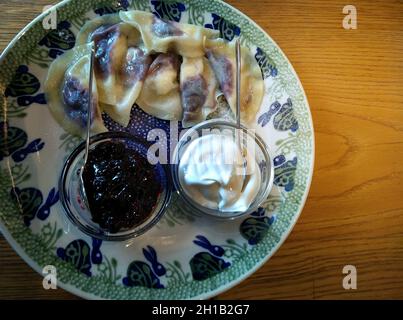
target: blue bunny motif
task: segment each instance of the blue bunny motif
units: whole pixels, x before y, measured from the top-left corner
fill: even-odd
[[[266,212],[264,208],[260,207],[257,211],[253,212],[250,217],[246,219],[241,223],[240,228],[240,232],[243,237],[247,240],[250,245],[256,245],[264,238],[273,222],[276,220],[274,215],[270,217],[264,215]]]
[[[269,122],[272,116],[281,108],[281,104],[277,101],[275,101],[275,102],[271,104],[268,111],[259,116],[258,120],[258,124],[261,124],[262,127],[266,126]]]
[[[139,286],[158,289],[164,288],[164,286],[160,281],[160,277],[166,275],[166,270],[164,266],[158,261],[157,254],[154,248],[148,245],[147,248],[143,248],[143,254],[146,259],[151,265],[145,262],[136,260],[130,263],[127,270],[127,276],[123,278],[122,282],[126,286],[132,287],[135,286]]]
[[[59,192],[54,188],[51,189],[44,203],[43,202],[43,197],[42,193],[39,189],[33,188],[25,188],[21,189],[17,187],[11,189],[10,194],[11,198],[17,203],[25,225],[29,226],[32,220],[36,217],[41,220],[46,220],[50,213],[51,207],[59,201]]]
[[[17,104],[24,107],[28,106],[34,103],[41,104],[46,104],[47,102],[44,93],[40,93],[34,96],[22,96],[17,98]]]
[[[272,77],[276,77],[278,73],[278,69],[275,65],[274,61],[271,60],[268,55],[266,55],[262,49],[258,47],[256,51],[255,58],[261,70],[262,75],[263,79],[265,79],[271,76]]]
[[[75,37],[74,33],[70,30],[71,24],[67,21],[62,21],[57,25],[57,29],[53,30],[46,34],[46,36],[40,40],[38,44],[46,47],[50,49],[48,53],[48,57],[55,59],[65,51],[73,48],[75,44]]]
[[[39,208],[37,212],[37,216],[40,220],[44,220],[47,219],[50,214],[51,207],[59,201],[59,192],[54,189],[56,188],[52,188],[49,193],[44,204]]]
[[[44,142],[42,142],[42,140],[38,138],[29,143],[26,147],[16,151],[12,155],[12,159],[17,163],[23,161],[29,154],[37,152],[41,150],[44,146]]]
[[[221,247],[217,245],[212,245],[207,238],[201,235],[199,235],[195,238],[199,240],[194,240],[193,242],[201,247],[206,249],[214,255],[220,257],[225,253],[225,250]]]
[[[45,143],[40,139],[36,139],[32,141],[27,145],[28,137],[25,131],[19,128],[15,127],[10,127],[7,122],[0,122],[0,162],[4,157],[11,156],[15,163],[22,162],[30,154],[40,151],[44,147]]]
[[[208,28],[212,29],[217,30],[220,32],[220,37],[225,39],[229,41],[233,40],[235,36],[239,36],[241,32],[241,29],[236,25],[228,21],[222,17],[217,14],[214,13],[210,14],[212,15],[213,20],[211,24],[205,24],[205,27]]]
[[[190,265],[192,273],[193,279],[199,281],[205,280],[221,272],[230,266],[230,262],[226,262],[224,259],[220,258],[224,255],[225,251],[221,246],[211,244],[209,240],[205,237],[201,235],[197,235],[193,243],[203,248],[208,250],[208,252],[200,252],[193,256],[190,261]]]
[[[42,204],[43,200],[42,192],[35,188],[28,188],[20,189],[16,187],[12,189],[10,193],[12,198],[19,203],[20,208],[25,224],[29,227],[31,221],[37,216],[39,220],[45,220],[48,218],[52,206],[59,201],[59,192],[52,188],[49,193],[46,199],[45,203]]]
[[[143,249],[143,253],[146,259],[151,263],[153,271],[154,271],[157,276],[162,276],[166,273],[166,269],[165,268],[162,264],[158,262],[157,258],[157,254],[154,248],[150,246],[147,246],[147,247],[149,251],[148,251],[145,249]]]
[[[292,102],[290,98],[288,98],[286,103],[282,105],[277,101],[271,104],[268,111],[259,116],[258,121],[258,125],[259,123],[263,127],[268,123],[273,115],[275,115],[273,121],[273,125],[276,130],[283,131],[291,130],[293,132],[297,131],[299,126],[296,118],[293,112],[293,107]]]
[[[40,87],[40,82],[36,76],[29,72],[28,66],[24,65],[20,65],[17,70],[8,86],[5,91],[5,97],[17,97],[17,105],[25,107],[30,105],[33,103],[46,104],[46,101],[44,93],[34,94],[37,93]]]
[[[83,273],[88,276],[92,275],[91,269],[93,264],[98,264],[102,263],[102,259],[103,257],[100,248],[103,240],[92,238],[92,251],[87,242],[81,239],[74,240],[68,244],[65,248],[58,248],[56,253],[58,257],[67,262],[71,263],[78,271]]]
[[[102,254],[100,250],[100,248],[102,244],[102,240],[94,238],[92,238],[92,246],[93,248],[91,252],[91,259],[94,264],[100,264],[102,261]]]
[[[153,13],[159,18],[162,19],[174,21],[179,22],[181,18],[182,12],[184,12],[186,9],[185,5],[179,2],[169,1],[162,1],[152,0],[151,3],[155,10]]]
[[[286,161],[285,155],[280,155],[273,158],[274,168],[274,184],[281,187],[284,187],[287,192],[291,191],[294,187],[295,181],[295,176],[297,164],[297,157],[295,157],[291,160]]]

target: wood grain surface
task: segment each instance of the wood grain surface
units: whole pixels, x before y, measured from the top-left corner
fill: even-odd
[[[403,46],[403,1],[282,0],[278,1],[230,0],[231,4],[253,19],[271,35],[291,61],[299,76],[307,94],[314,120],[316,144],[315,170],[309,198],[298,222],[287,240],[274,256],[260,270],[236,287],[220,295],[217,299],[352,299],[356,298],[403,299]],[[45,291],[41,285],[42,279],[13,251],[5,240],[0,239],[0,298],[48,299],[74,299],[74,296],[62,290]],[[39,13],[44,5],[50,4],[50,0],[20,1],[0,0],[0,50],[4,48],[20,29]],[[358,290],[344,290],[342,286],[342,267],[349,264],[356,266],[358,275]],[[348,4],[356,5],[358,15],[358,29],[346,30],[342,28],[343,7]]]

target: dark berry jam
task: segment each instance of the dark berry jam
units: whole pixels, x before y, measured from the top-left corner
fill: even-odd
[[[99,224],[101,228],[111,233],[116,233],[120,231],[132,228],[141,224],[150,216],[161,192],[161,184],[155,167],[148,162],[147,159],[136,151],[126,146],[123,142],[113,141],[106,141],[98,144],[89,151],[87,163],[83,175],[86,192],[93,221]]]

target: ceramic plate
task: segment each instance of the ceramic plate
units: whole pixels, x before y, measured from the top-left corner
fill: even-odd
[[[285,239],[298,219],[308,193],[313,170],[314,152],[313,126],[309,108],[302,86],[289,61],[270,37],[250,19],[232,7],[220,1],[198,1],[194,0],[164,1],[133,0],[129,1],[90,1],[69,0],[57,5],[57,30],[44,30],[42,22],[44,15],[40,16],[31,23],[16,37],[2,54],[0,64],[1,123],[0,144],[0,222],[1,230],[14,249],[40,274],[44,266],[52,265],[57,268],[58,286],[84,298],[129,299],[168,299],[209,298],[232,287],[250,275],[272,256]],[[187,212],[175,196],[163,219],[149,232],[129,243],[104,242],[87,237],[67,221],[59,200],[58,181],[65,159],[81,140],[64,132],[51,116],[43,92],[43,84],[50,64],[57,56],[74,47],[76,33],[86,21],[99,15],[129,9],[152,11],[161,18],[200,25],[219,30],[222,37],[228,40],[240,35],[243,43],[248,46],[260,65],[265,84],[265,96],[253,126],[266,142],[275,158],[275,187],[262,207],[249,217],[231,222],[221,222]],[[169,131],[167,123],[149,116],[136,107],[132,111],[132,119],[128,128],[124,129],[109,120],[108,129],[125,130],[145,137],[150,129],[157,127],[167,130],[171,140],[177,133]]]

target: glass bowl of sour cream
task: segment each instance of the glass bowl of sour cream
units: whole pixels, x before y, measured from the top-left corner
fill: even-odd
[[[266,200],[272,188],[274,176],[273,164],[267,146],[259,135],[252,129],[248,129],[242,126],[239,130],[235,124],[227,121],[213,119],[201,123],[186,131],[180,139],[172,155],[171,172],[174,185],[179,195],[188,206],[195,212],[209,215],[217,218],[232,219],[247,215],[257,210],[262,203]]]

